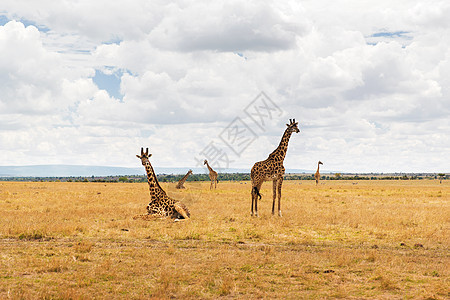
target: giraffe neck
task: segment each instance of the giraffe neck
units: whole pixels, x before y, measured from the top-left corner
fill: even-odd
[[[154,171],[150,163],[151,162],[146,162],[145,167],[146,170],[149,187],[150,194],[152,200],[156,200],[158,198],[157,195],[157,191],[161,191],[159,192],[165,194],[164,190],[160,186]]]
[[[320,164],[318,163],[317,172],[318,174],[319,170]]]
[[[289,129],[290,128],[287,128],[284,133],[281,140],[279,146],[268,156],[273,158],[275,158],[274,159],[283,161],[286,155],[288,145],[290,137],[292,133]]]
[[[182,184],[187,180],[187,179],[190,174],[190,172],[189,172],[178,182]]]
[[[208,168],[210,173],[215,171],[210,167],[208,162],[206,162],[206,164]]]

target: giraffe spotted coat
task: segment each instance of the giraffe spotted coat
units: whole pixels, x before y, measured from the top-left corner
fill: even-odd
[[[274,214],[276,197],[278,200],[278,215],[281,216],[281,193],[283,178],[285,171],[285,167],[282,165],[286,154],[290,137],[293,132],[299,133],[298,124],[295,120],[290,120],[290,124],[286,124],[287,126],[279,145],[269,156],[266,160],[255,163],[251,170],[252,192],[251,190],[252,200],[251,215],[258,216],[257,207],[257,203],[261,196],[260,192],[263,182],[271,180],[273,181],[273,195],[272,214]]]
[[[169,197],[164,190],[160,186],[155,173],[149,161],[149,157],[151,157],[151,154],[148,154],[148,149],[147,147],[145,154],[142,147],[141,151],[141,155],[135,155],[140,159],[142,164],[146,170],[151,200],[147,207],[147,215],[139,215],[134,217],[134,219],[142,218],[143,219],[149,219],[152,217],[169,217],[177,219],[186,219],[190,218],[190,213],[187,207],[182,203]]]

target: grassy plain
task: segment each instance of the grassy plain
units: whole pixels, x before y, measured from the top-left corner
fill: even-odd
[[[220,182],[216,191],[209,191],[209,183],[186,182],[186,190],[175,190],[172,183],[162,183],[169,195],[184,202],[190,208],[192,219],[176,222],[163,219],[147,221],[131,219],[134,215],[144,213],[149,197],[146,184],[114,183],[56,183],[0,182],[0,299],[40,298],[73,299],[99,298],[118,299],[179,298],[188,299],[245,298],[321,299],[325,298],[384,299],[450,299],[450,181],[416,181],[343,181],[327,181],[316,187],[312,181],[285,181],[283,185],[282,218],[271,215],[271,182],[263,185],[258,218],[250,217],[250,184],[246,182]]]

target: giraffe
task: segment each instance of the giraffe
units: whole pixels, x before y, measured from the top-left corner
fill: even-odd
[[[155,173],[148,159],[153,155],[148,153],[148,149],[147,147],[145,154],[142,147],[141,149],[141,155],[135,155],[140,159],[142,164],[145,168],[147,175],[151,200],[147,207],[147,215],[139,215],[132,218],[135,219],[141,218],[147,220],[153,217],[169,217],[177,219],[190,219],[190,213],[187,207],[182,203],[171,198],[167,196],[166,192],[160,186]]]
[[[179,180],[179,181],[176,186],[176,189],[185,189],[184,184],[184,183],[187,179],[189,176],[190,175],[192,174],[192,170],[189,170],[185,176]]]
[[[206,164],[209,170],[209,175],[211,182],[210,188],[211,190],[214,184],[214,188],[218,187],[217,186],[218,180],[217,181],[218,173],[211,168],[208,163],[206,159],[204,160],[204,164]]]
[[[315,174],[314,173],[315,182],[316,180],[316,185],[318,185],[320,180],[319,166],[322,164],[324,164],[320,161],[319,160],[317,170]]]
[[[290,137],[293,132],[299,133],[298,122],[290,119],[290,124],[286,124],[287,128],[283,135],[279,145],[269,156],[266,160],[255,163],[251,170],[252,192],[251,190],[252,198],[251,216],[252,215],[258,216],[257,207],[257,202],[258,198],[261,199],[260,189],[264,181],[273,180],[273,196],[272,215],[274,214],[276,197],[278,197],[278,214],[281,218],[281,210],[280,206],[281,200],[281,193],[283,178],[285,170],[283,163],[287,150],[288,144]],[[255,214],[253,210],[253,209],[255,209]]]

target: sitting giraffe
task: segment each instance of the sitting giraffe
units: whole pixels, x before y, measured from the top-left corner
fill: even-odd
[[[255,163],[251,170],[252,192],[251,190],[252,198],[251,216],[254,215],[253,207],[255,210],[255,216],[258,216],[257,207],[257,200],[262,198],[261,197],[260,191],[263,181],[273,180],[273,195],[272,216],[274,213],[276,196],[278,196],[278,214],[281,218],[281,210],[280,206],[283,177],[285,173],[285,169],[283,163],[287,150],[288,144],[290,137],[293,132],[299,133],[298,124],[295,120],[290,120],[290,124],[286,124],[287,128],[284,133],[279,145],[269,156],[266,160]]]
[[[320,161],[319,160],[317,170],[314,176],[316,183],[316,185],[318,185],[320,180],[319,166],[322,164],[324,164]]]
[[[209,170],[209,175],[211,182],[210,189],[212,189],[214,183],[214,188],[218,187],[217,186],[218,180],[217,181],[218,173],[211,168],[208,163],[206,159],[204,160],[204,164],[206,164]]]
[[[151,200],[147,207],[147,214],[134,216],[133,219],[137,219],[140,218],[146,220],[150,219],[154,217],[169,217],[177,219],[190,219],[190,213],[188,209],[185,205],[180,202],[173,199],[167,196],[166,192],[160,186],[155,173],[149,161],[149,157],[153,154],[148,154],[148,149],[147,147],[145,154],[142,147],[141,149],[141,155],[136,155],[141,161],[146,170],[150,192]]]
[[[179,181],[176,186],[176,189],[185,189],[184,184],[185,181],[187,180],[188,176],[192,174],[192,170],[189,170],[185,176],[179,180]]]

